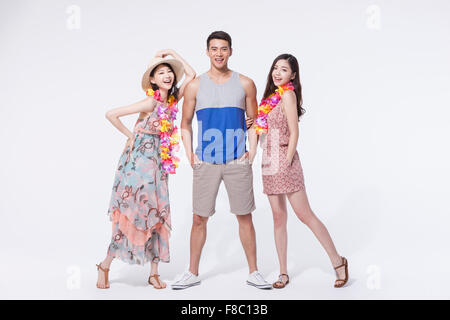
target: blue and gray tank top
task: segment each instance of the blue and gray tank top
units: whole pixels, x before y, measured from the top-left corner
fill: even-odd
[[[246,151],[245,93],[244,89],[240,81],[239,73],[233,71],[229,80],[222,84],[218,84],[212,81],[207,73],[200,75],[200,86],[197,93],[195,111],[198,122],[198,144],[195,152],[199,158],[203,161],[211,163],[226,163],[242,156]]]

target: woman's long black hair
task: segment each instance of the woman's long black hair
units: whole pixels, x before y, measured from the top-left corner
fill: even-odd
[[[157,68],[162,65],[169,67],[171,71],[172,71],[174,75],[174,79],[173,84],[171,88],[168,92],[168,97],[171,95],[173,95],[177,101],[178,99],[178,92],[179,90],[177,86],[176,87],[177,81],[176,75],[171,65],[166,63],[161,63],[152,70],[149,76],[152,77],[154,76],[154,73]],[[158,90],[159,88],[157,85],[150,82],[151,86],[153,90]]]
[[[273,62],[268,75],[267,80],[266,88],[264,92],[264,99],[266,99],[270,94],[274,93],[277,88],[274,83],[272,77],[272,73],[276,64],[280,60],[287,60],[293,73],[295,72],[295,77],[292,83],[294,87],[294,91],[296,95],[297,101],[297,107],[298,115],[299,119],[305,113],[305,109],[302,106],[303,101],[302,100],[302,89],[299,77],[299,65],[297,60],[294,55],[288,54],[282,54],[275,58]]]

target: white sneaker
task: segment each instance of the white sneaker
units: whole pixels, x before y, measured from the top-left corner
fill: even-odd
[[[250,285],[254,286],[260,289],[272,289],[272,285],[266,281],[259,271],[254,271],[253,273],[249,274],[247,281],[247,284]]]
[[[195,275],[189,271],[186,271],[182,276],[180,280],[176,281],[173,285],[172,283],[171,287],[174,291],[175,290],[185,289],[196,285],[199,285],[201,281],[197,279],[199,277]]]

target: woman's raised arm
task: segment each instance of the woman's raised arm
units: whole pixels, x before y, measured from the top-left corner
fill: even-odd
[[[185,74],[185,78],[181,85],[179,89],[178,98],[178,102],[184,95],[184,90],[186,86],[190,81],[196,77],[196,73],[192,67],[176,52],[172,49],[163,49],[165,50],[161,50],[156,53],[156,57],[160,57],[163,58],[169,55],[173,56],[176,59],[180,60],[182,63],[184,68]]]

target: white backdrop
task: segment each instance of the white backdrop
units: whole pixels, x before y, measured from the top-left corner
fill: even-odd
[[[450,94],[450,2],[445,0],[425,1],[342,0],[298,1],[225,1],[219,6],[210,1],[65,1],[0,1],[1,185],[0,217],[3,239],[0,243],[0,298],[49,298],[228,299],[386,299],[449,298],[449,212],[448,125]],[[216,214],[209,222],[208,236],[200,267],[203,285],[183,291],[155,290],[146,284],[150,266],[130,266],[116,260],[112,265],[110,290],[96,290],[96,264],[104,258],[111,235],[111,225],[106,215],[115,169],[126,138],[103,117],[108,109],[142,100],[140,80],[148,62],[158,49],[174,48],[201,74],[209,68],[209,61],[205,54],[206,38],[214,30],[225,30],[232,36],[234,52],[229,67],[255,80],[260,101],[271,62],[280,53],[292,53],[298,58],[306,112],[301,122],[298,149],[304,170],[306,187],[312,208],[327,227],[340,253],[349,259],[350,284],[342,289],[333,289],[335,275],[325,252],[310,230],[297,219],[289,206],[289,270],[292,283],[284,290],[262,291],[245,285],[248,269],[239,239],[236,220],[230,212],[224,185],[220,187]],[[171,262],[160,266],[161,277],[169,283],[187,269],[189,258],[189,236],[191,224],[192,171],[184,158],[181,167],[169,180],[173,228],[171,240]],[[259,149],[258,159],[253,165],[257,208],[253,215],[257,236],[259,269],[271,283],[279,273],[273,235],[272,216],[268,201],[262,190]],[[131,130],[138,116],[123,117],[124,122]]]

